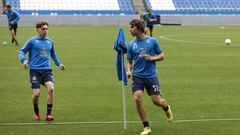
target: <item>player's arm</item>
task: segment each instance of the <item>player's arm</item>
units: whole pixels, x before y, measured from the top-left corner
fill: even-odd
[[[152,22],[156,22],[157,20],[157,18],[153,18],[148,21]]]
[[[126,73],[128,77],[129,78],[130,78],[132,74],[132,60],[128,60],[126,67],[127,71],[126,69]]]
[[[16,14],[16,18],[11,22],[12,24],[17,23],[20,19],[20,14],[16,12],[13,12]]]
[[[55,65],[59,66],[61,70],[65,70],[65,65],[61,63],[57,56],[57,55],[54,49],[54,46],[53,46],[50,52],[51,53],[51,57],[53,60],[55,64]]]
[[[128,78],[130,78],[132,74],[132,65],[133,55],[131,49],[132,48],[131,45],[128,45],[127,48],[127,57],[128,61],[126,67],[126,73]]]
[[[25,55],[29,50],[31,47],[31,40],[28,40],[22,48],[20,49],[19,54],[19,60],[23,65],[24,69],[27,70],[28,68],[28,61],[25,56]]]
[[[160,61],[164,59],[164,54],[162,51],[160,54],[153,56],[151,56],[147,54],[144,55],[146,56],[144,56],[146,60],[153,61]]]
[[[146,60],[153,61],[160,61],[164,59],[164,54],[160,46],[160,45],[156,39],[157,38],[153,38],[151,41],[153,42],[154,46],[154,51],[156,55],[155,56],[151,56],[147,54],[144,55],[146,56],[144,56]]]
[[[152,22],[157,22],[157,18],[156,15],[153,15],[152,19],[151,17],[149,21]]]

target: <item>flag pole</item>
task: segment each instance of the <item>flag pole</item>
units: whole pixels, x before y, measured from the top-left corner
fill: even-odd
[[[122,89],[123,103],[123,109],[124,123],[124,129],[127,129],[127,123],[126,108],[126,101],[125,88],[124,79],[122,79]],[[121,55],[122,61],[121,65],[122,67],[122,77],[123,77],[125,73],[124,72],[124,60],[123,62],[124,58],[124,55],[122,51]]]

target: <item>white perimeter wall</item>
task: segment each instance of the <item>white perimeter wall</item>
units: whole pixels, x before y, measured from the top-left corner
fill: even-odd
[[[28,15],[30,16],[21,16],[21,19],[19,23],[19,26],[34,26],[37,22],[41,20],[45,20],[49,22],[49,24],[54,25],[116,25],[120,26],[125,25],[129,25],[129,21],[133,19],[137,19],[140,17],[136,15],[130,16],[79,16],[65,16],[67,15],[61,16],[60,15],[54,16],[34,16]],[[174,24],[186,26],[190,26],[194,25],[196,26],[211,25],[240,25],[240,16],[189,16],[170,16],[165,15],[161,16],[161,23],[164,24]],[[1,14],[0,19],[0,26],[7,26],[7,17]]]

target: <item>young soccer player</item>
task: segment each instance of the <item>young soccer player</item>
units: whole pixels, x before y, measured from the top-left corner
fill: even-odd
[[[173,122],[173,115],[170,107],[165,100],[161,98],[160,93],[160,85],[157,77],[156,68],[156,61],[160,61],[164,59],[164,54],[157,40],[156,39],[145,35],[145,26],[143,21],[137,19],[133,19],[135,20],[130,21],[130,27],[129,29],[132,36],[136,38],[130,42],[127,48],[127,57],[128,61],[127,66],[127,75],[129,79],[132,75],[133,84],[132,85],[132,91],[133,93],[137,111],[141,120],[142,120],[144,128],[143,132],[141,132],[141,135],[147,135],[151,133],[151,131],[144,106],[143,101],[143,92],[145,88],[152,101],[156,106],[161,107],[165,111],[167,118],[168,122]],[[132,66],[133,61],[134,61],[134,65]]]
[[[14,43],[15,41],[15,45],[18,46],[19,44],[16,38],[17,34],[18,22],[20,18],[20,17],[19,13],[11,8],[11,5],[7,4],[9,5],[6,5],[3,12],[7,17],[8,19],[9,29],[11,33],[12,38],[11,43]]]
[[[41,120],[41,117],[39,112],[38,101],[40,94],[40,86],[41,84],[46,87],[48,92],[47,101],[47,109],[46,120],[48,121],[52,121],[55,119],[54,118],[51,112],[52,112],[53,103],[54,91],[54,80],[51,68],[50,62],[50,58],[52,58],[56,65],[60,67],[61,70],[65,70],[65,66],[62,64],[58,58],[54,49],[54,41],[47,37],[48,31],[48,23],[44,21],[41,21],[36,24],[36,29],[38,33],[38,36],[30,38],[21,49],[19,52],[19,59],[21,63],[23,63],[24,70],[25,69],[30,69],[30,81],[32,89],[33,94],[32,95],[32,99],[34,108],[35,116],[35,120]],[[25,58],[25,54],[28,52],[29,57],[28,60]]]

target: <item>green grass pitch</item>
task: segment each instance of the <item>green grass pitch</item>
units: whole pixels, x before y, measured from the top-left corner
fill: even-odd
[[[172,26],[163,26],[154,28],[154,34],[160,43],[165,55],[165,60],[157,63],[158,73],[161,84],[161,89],[163,96],[171,106],[177,123],[167,124],[164,112],[152,104],[149,97],[145,94],[144,99],[145,105],[152,130],[152,135],[238,135],[240,132],[240,120],[231,120],[225,121],[220,119],[240,119],[240,40],[239,36],[240,32],[240,27],[228,27],[221,29],[217,26],[196,27]],[[60,59],[66,66],[66,71],[62,72],[52,63],[53,72],[55,77],[55,100],[53,113],[56,120],[53,122],[88,122],[119,121],[123,121],[121,82],[117,81],[116,73],[115,60],[116,53],[113,49],[113,44],[118,32],[119,27],[113,26],[50,26],[49,33],[49,37],[55,41],[55,48]],[[6,126],[5,123],[40,123],[33,120],[33,112],[31,100],[31,92],[28,71],[23,70],[22,66],[18,60],[18,52],[20,48],[10,44],[10,35],[7,27],[1,27],[0,32],[0,134],[3,135],[117,135],[138,135],[142,130],[142,123],[128,123],[127,131],[123,129],[123,124],[70,124],[56,125],[52,124],[42,125],[30,125]],[[137,121],[139,120],[132,97],[131,90],[131,79],[126,89],[127,115],[127,120],[132,121]],[[29,38],[37,34],[34,27],[19,27],[18,39],[21,46]],[[40,111],[43,118],[46,112],[46,89],[42,87],[40,99]],[[127,27],[124,27],[126,37],[128,42],[132,39]],[[232,39],[232,44],[228,46],[223,43],[226,38]],[[204,120],[199,122],[184,122],[180,120]],[[207,119],[218,119],[214,121],[204,121]],[[7,45],[2,44],[5,40],[9,43]]]

